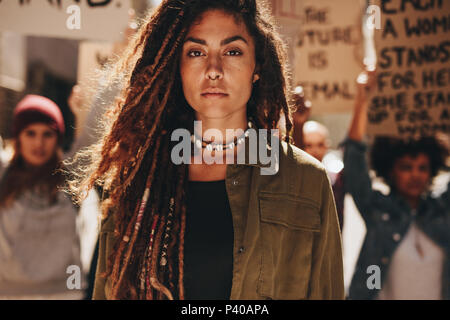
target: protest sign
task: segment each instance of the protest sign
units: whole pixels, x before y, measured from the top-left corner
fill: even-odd
[[[107,40],[112,41],[121,39],[121,33],[126,28],[128,21],[128,10],[130,6],[130,0],[60,0],[54,1],[30,0],[26,1],[20,0],[0,0],[0,31],[12,31],[27,35],[32,35],[61,38]]]
[[[272,0],[273,11],[277,20],[281,26],[281,33],[288,34],[288,45],[290,49],[290,59],[293,66],[293,84],[303,86],[306,97],[313,103],[312,114],[347,112],[352,109],[355,92],[355,80],[358,74],[362,69],[362,63],[363,57],[361,43],[362,36],[361,29],[362,8],[359,0],[342,0],[338,1],[328,0],[317,1],[313,0],[294,1],[286,0]]]
[[[8,32],[4,32],[0,34],[0,87],[2,87],[19,92],[23,91],[25,87],[26,65],[25,61],[26,55],[26,43],[24,38],[14,33]]]
[[[369,126],[368,131],[370,135],[387,135],[401,137],[416,137],[435,134],[437,132],[450,132],[450,33],[450,1],[444,0],[411,1],[399,0],[385,0],[375,2],[380,11],[381,23],[381,29],[375,31],[375,42],[378,61],[377,66],[377,87],[369,103],[368,116]]]

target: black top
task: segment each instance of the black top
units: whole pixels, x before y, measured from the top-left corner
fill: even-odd
[[[193,300],[226,300],[230,298],[232,282],[233,264],[233,253],[234,237],[232,217],[226,190],[225,181],[200,182],[190,181],[187,193],[187,207],[184,252],[184,276],[185,298]]]

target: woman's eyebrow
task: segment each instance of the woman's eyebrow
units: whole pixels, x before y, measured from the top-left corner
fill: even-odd
[[[220,45],[223,46],[228,44],[232,42],[240,40],[248,44],[247,40],[241,36],[240,35],[236,35],[225,39],[221,41]],[[203,45],[207,45],[207,43],[205,40],[192,37],[188,37],[185,41],[185,43],[189,41],[192,42]]]
[[[228,44],[235,41],[240,40],[248,44],[248,43],[246,39],[239,35],[236,35],[225,39],[220,42],[221,46]]]
[[[188,37],[185,41],[185,43],[190,41],[191,42],[197,43],[202,45],[206,45],[207,43],[206,41],[201,39],[190,37]]]

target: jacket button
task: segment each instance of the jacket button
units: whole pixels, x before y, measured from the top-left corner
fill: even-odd
[[[388,221],[390,218],[389,214],[385,213],[384,213],[381,218],[382,218],[383,221]]]
[[[400,242],[401,237],[399,233],[395,233],[394,235],[393,233],[393,237],[394,241],[398,242],[399,240]]]
[[[244,247],[240,247],[238,251],[239,253],[243,253],[245,250],[245,248]]]
[[[233,180],[232,182],[233,186],[236,186],[240,183],[236,180]]]

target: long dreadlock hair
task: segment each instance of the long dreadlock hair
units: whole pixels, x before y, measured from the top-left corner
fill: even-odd
[[[71,186],[77,195],[83,195],[96,184],[102,185],[109,198],[103,202],[104,218],[114,213],[117,241],[108,260],[105,276],[111,280],[110,299],[184,299],[183,272],[184,233],[186,222],[186,190],[188,178],[188,165],[174,165],[170,160],[171,147],[170,134],[176,128],[192,129],[195,115],[183,94],[179,69],[179,62],[184,39],[190,27],[206,10],[219,9],[231,14],[239,21],[244,22],[255,43],[256,64],[259,70],[260,80],[254,84],[253,90],[247,105],[247,113],[259,128],[275,129],[282,112],[285,117],[287,133],[292,131],[289,96],[290,92],[285,47],[277,31],[267,3],[263,0],[164,0],[156,10],[149,16],[137,35],[134,44],[123,58],[119,71],[123,73],[129,70],[127,83],[110,116],[110,122],[100,143],[89,151],[91,165],[81,172],[84,178],[72,181]]]

